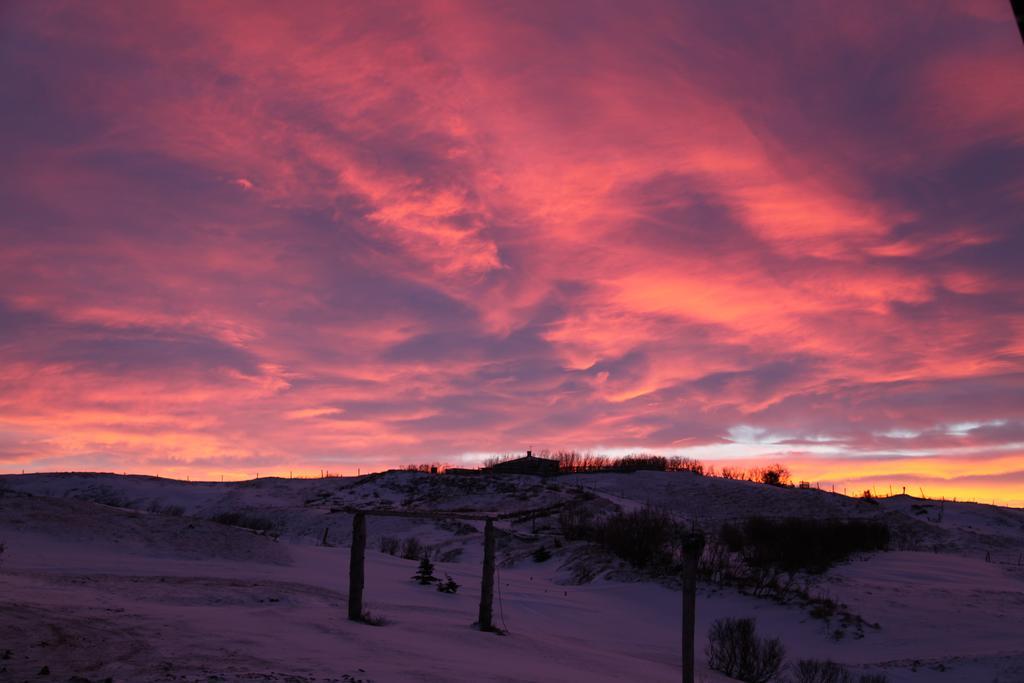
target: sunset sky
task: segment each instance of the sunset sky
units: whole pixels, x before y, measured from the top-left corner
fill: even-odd
[[[492,453],[567,447],[613,454],[642,450],[704,458],[788,462],[796,477],[851,487],[905,485],[912,491],[1024,504],[1024,52],[1006,0],[950,2],[583,2],[293,3],[181,2],[7,2],[0,10],[0,471],[99,470],[204,477],[363,471],[413,462],[467,463]]]

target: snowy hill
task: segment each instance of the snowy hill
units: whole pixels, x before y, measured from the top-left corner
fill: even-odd
[[[500,637],[470,629],[479,599],[481,522],[370,516],[366,600],[371,612],[389,622],[378,628],[346,621],[348,543],[351,535],[351,508],[504,512],[578,506],[604,511],[659,508],[681,523],[708,530],[752,516],[882,520],[892,530],[894,551],[861,556],[807,580],[813,590],[849,607],[869,627],[837,633],[804,607],[746,595],[728,586],[702,584],[698,598],[698,661],[704,681],[730,680],[706,668],[702,641],[712,621],[722,616],[754,616],[762,633],[782,639],[791,662],[801,658],[833,659],[858,672],[882,672],[892,681],[1024,681],[1024,567],[1017,565],[1024,549],[1024,511],[984,505],[929,501],[902,496],[868,502],[812,489],[781,488],[683,473],[644,472],[568,475],[546,479],[528,476],[455,476],[396,472],[358,478],[272,479],[226,483],[191,483],[148,477],[99,474],[44,474],[0,477],[0,643],[0,680],[32,680],[45,665],[56,680],[174,681],[409,681],[670,681],[679,679],[680,598],[671,580],[658,580],[587,544],[562,537],[557,511],[499,522],[499,617],[509,635]],[[453,596],[410,582],[417,561],[400,557],[409,539],[429,548],[438,570],[462,585]],[[590,563],[594,580],[579,583],[578,564]],[[541,546],[554,555],[543,563],[531,556]]]

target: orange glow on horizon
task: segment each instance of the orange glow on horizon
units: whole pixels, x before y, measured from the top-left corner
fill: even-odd
[[[688,6],[656,0],[641,14],[617,4],[563,3],[509,7],[467,2],[236,7],[222,2],[83,6],[61,1],[9,7],[0,26],[0,67],[11,95],[0,137],[6,155],[0,195],[0,471],[125,471],[191,478],[384,469],[411,462],[460,462],[465,454],[517,452],[529,444],[570,444],[583,450],[652,451],[789,463],[798,478],[888,491],[890,483],[941,496],[1018,501],[1024,486],[1024,246],[1024,77],[1013,19],[1001,0],[923,7],[811,5],[797,14],[783,7]]]

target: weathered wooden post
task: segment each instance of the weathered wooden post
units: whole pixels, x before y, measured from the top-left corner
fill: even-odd
[[[485,521],[484,540],[484,549],[483,568],[478,623],[480,630],[485,631],[493,630],[493,601],[495,566],[495,536],[492,518]]]
[[[366,539],[366,518],[364,512],[355,512],[353,518],[353,528],[350,557],[350,571],[348,613],[348,619],[355,621],[363,621],[363,613],[364,566]]]
[[[705,543],[704,534],[695,532],[686,534],[683,539],[683,565],[682,588],[683,597],[682,601],[683,615],[682,638],[682,683],[694,683],[694,654],[696,586],[697,565]]]

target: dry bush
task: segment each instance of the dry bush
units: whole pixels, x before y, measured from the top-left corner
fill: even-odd
[[[671,564],[673,557],[672,541],[677,537],[677,525],[668,513],[649,507],[629,512],[615,514],[608,518],[596,530],[596,540],[604,545],[615,554],[639,568],[665,567]]]
[[[791,474],[787,467],[778,463],[759,468],[755,468],[750,471],[750,478],[760,483],[775,486],[789,486],[791,483]]]
[[[401,543],[399,538],[387,536],[380,537],[379,543],[380,551],[393,556],[397,555],[400,549]]]
[[[745,478],[745,472],[740,468],[735,468],[723,466],[720,472],[720,476],[725,479],[736,480],[741,480]]]
[[[679,471],[688,472],[702,476],[710,473],[710,469],[706,467],[701,461],[695,459],[675,456],[668,459],[666,470],[671,471]]]
[[[809,660],[800,660],[794,667],[794,683],[853,683],[853,677],[843,666],[831,661]]]
[[[551,456],[559,461],[559,468],[562,473],[579,473],[588,472],[607,471],[610,466],[612,461],[607,457],[588,453],[583,453],[576,451],[557,451]]]
[[[562,532],[566,539],[570,541],[581,540],[592,540],[594,536],[595,523],[595,515],[591,509],[578,505],[574,505],[563,509],[559,514],[559,522]]]
[[[807,660],[800,660],[793,668],[793,683],[888,683],[888,677],[883,674],[863,674],[856,678],[843,666],[831,661]]]
[[[448,469],[449,465],[445,463],[433,462],[435,463],[430,463],[410,464],[405,467],[405,471],[425,473],[443,473]]]
[[[421,543],[416,537],[409,537],[403,541],[401,549],[401,558],[411,560],[418,560],[425,556],[429,557],[433,549],[432,546]]]
[[[559,517],[562,532],[567,540],[584,540],[601,545],[615,555],[640,569],[672,571],[679,542],[679,524],[666,512],[649,506],[629,512],[618,512],[606,517],[599,516],[583,506],[574,506],[562,510]]]
[[[709,631],[706,653],[709,667],[735,679],[749,683],[767,683],[777,678],[782,667],[785,651],[780,639],[765,639],[756,635],[756,621],[750,618],[724,618],[714,622]]]
[[[747,565],[758,568],[771,568],[787,572],[805,571],[819,573],[857,552],[884,550],[889,546],[890,534],[888,526],[880,522],[865,520],[822,520],[798,518],[775,520],[753,516],[741,525],[724,524],[720,532],[720,538],[729,551],[740,554]]]
[[[664,457],[650,454],[638,453],[640,454],[630,454],[619,459],[615,464],[614,469],[619,471],[630,472],[643,470],[650,471],[666,471],[668,468],[668,459]]]

